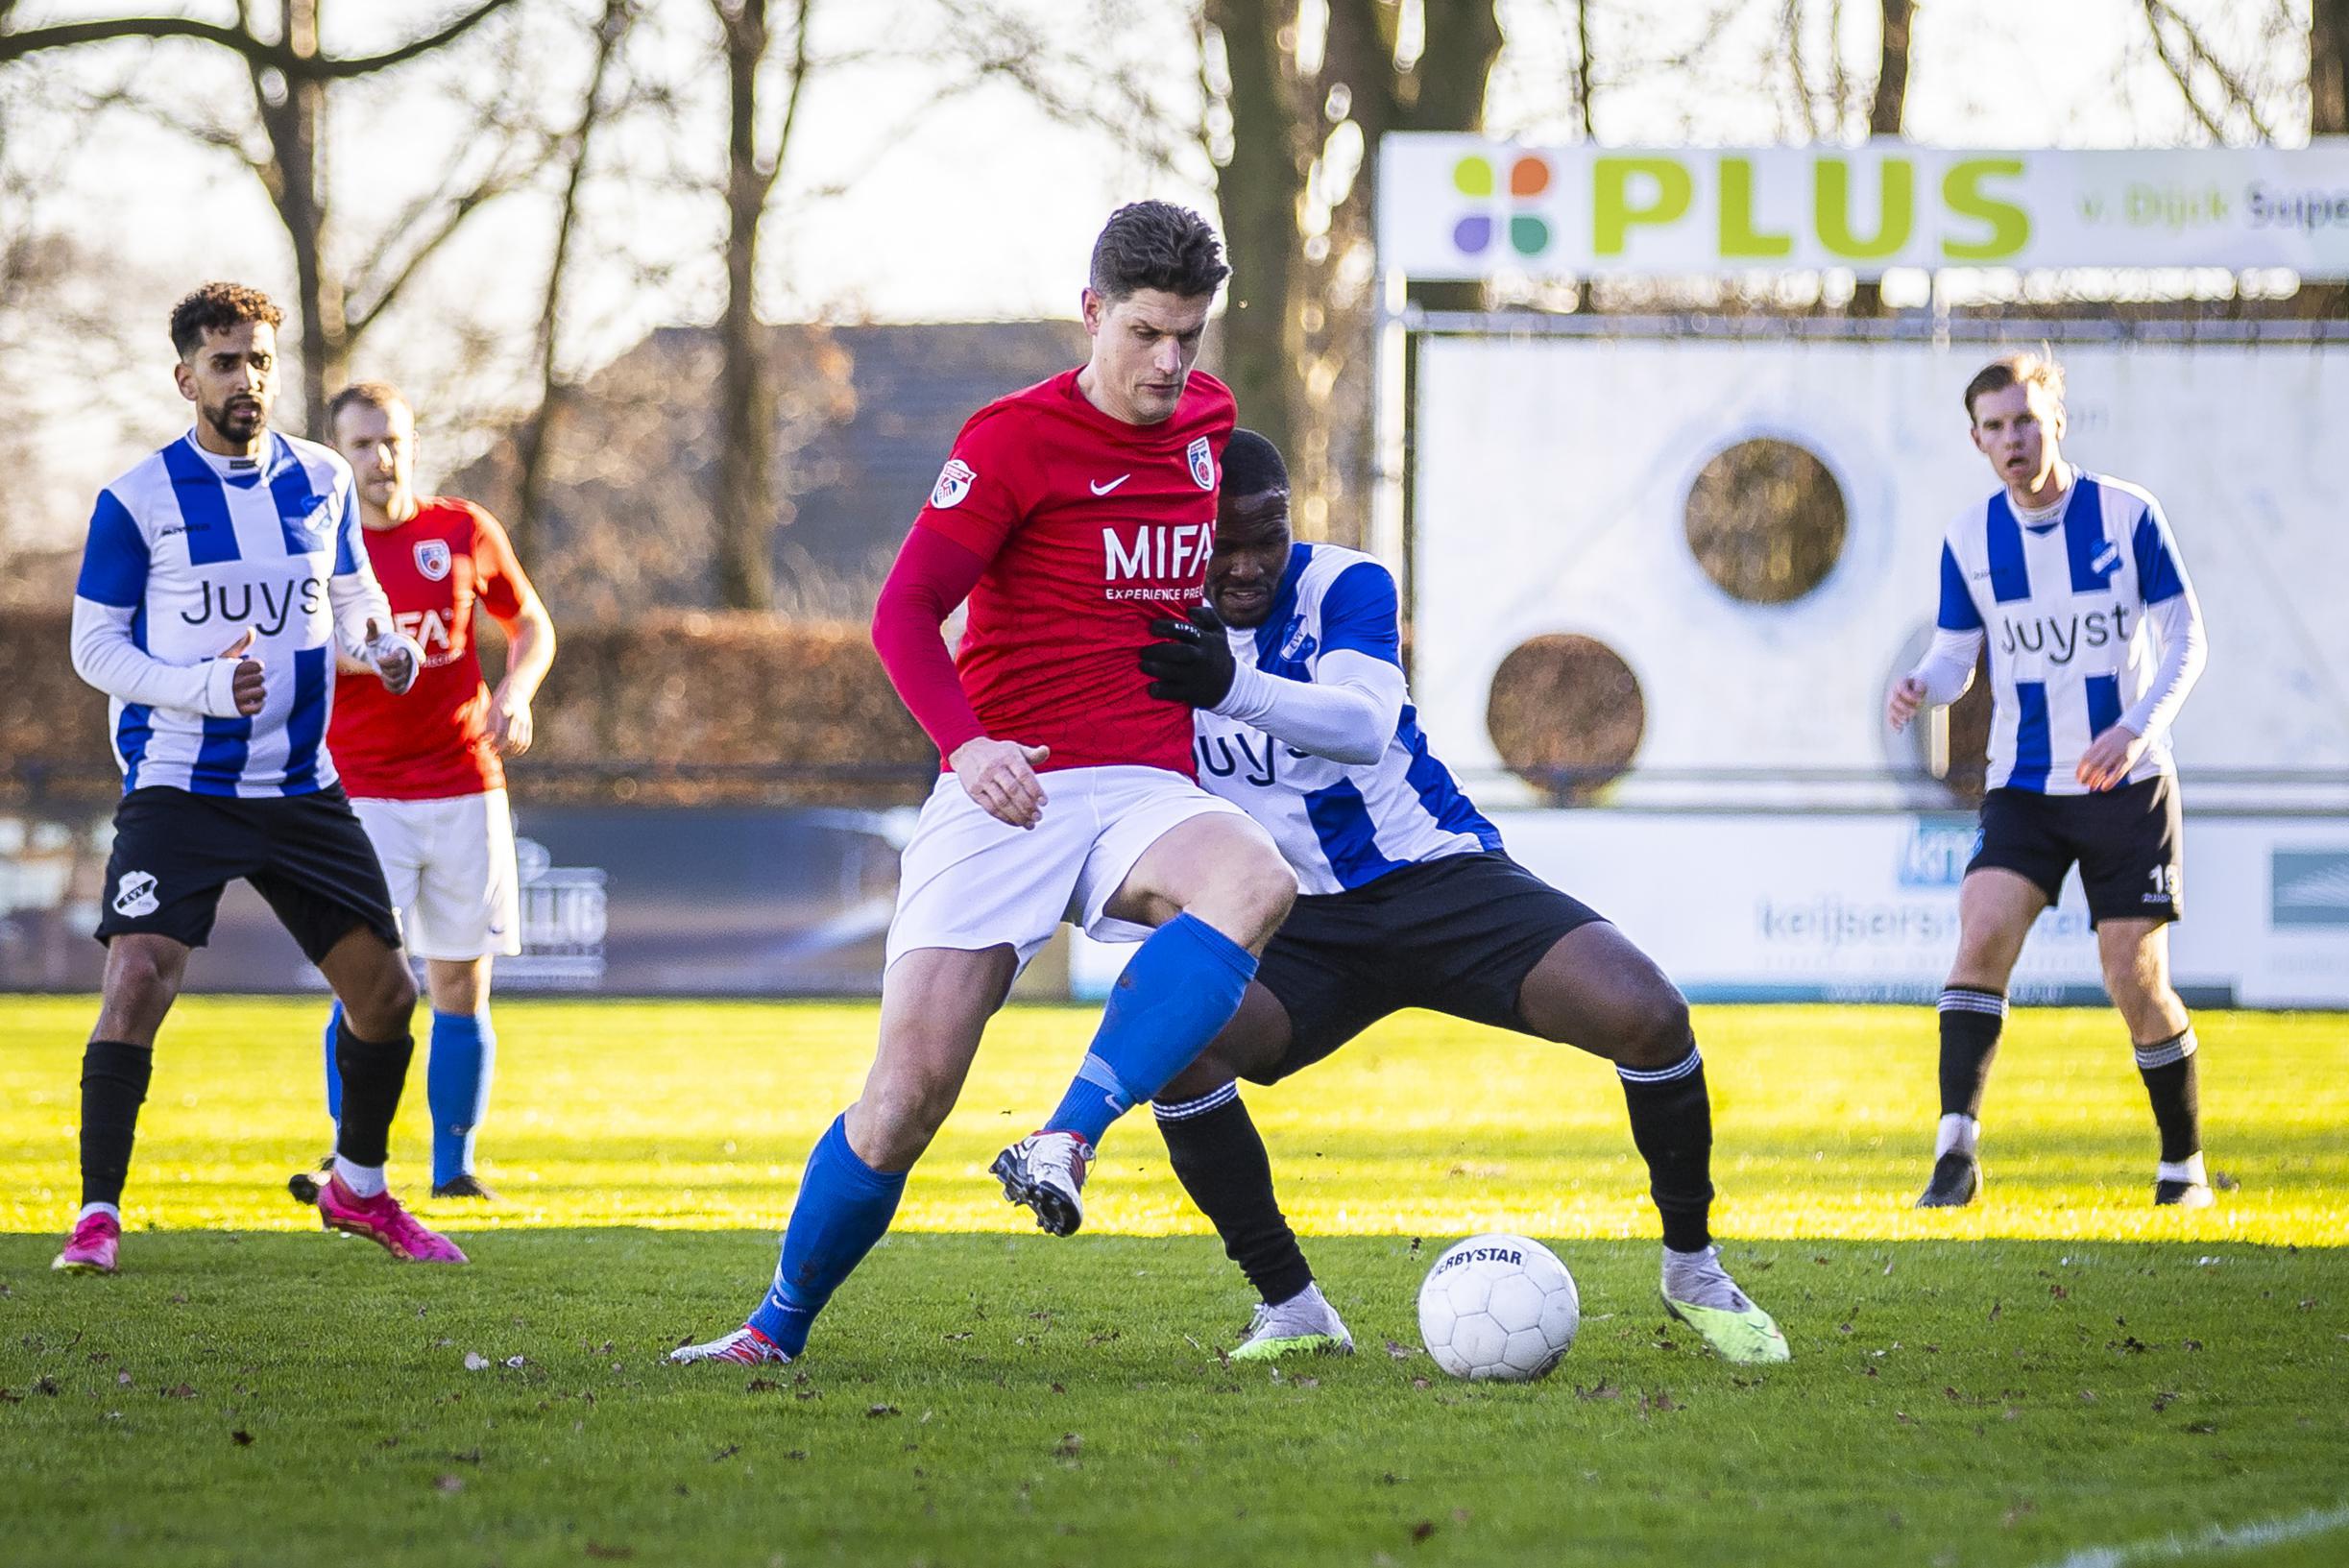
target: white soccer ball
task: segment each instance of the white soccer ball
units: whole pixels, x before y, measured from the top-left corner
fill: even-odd
[[[1468,1380],[1531,1381],[1550,1372],[1570,1348],[1580,1324],[1579,1291],[1564,1265],[1551,1250],[1526,1237],[1487,1233],[1464,1240],[1443,1252],[1429,1270],[1418,1294],[1418,1315],[1422,1339],[1429,1355],[1446,1373]]]

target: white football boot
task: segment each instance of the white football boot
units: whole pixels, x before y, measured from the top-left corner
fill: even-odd
[[[1055,1236],[1070,1236],[1080,1228],[1083,1217],[1082,1190],[1095,1151],[1080,1135],[1069,1132],[1039,1131],[1002,1151],[989,1169],[1001,1181],[1006,1200],[1032,1210],[1040,1228]]]

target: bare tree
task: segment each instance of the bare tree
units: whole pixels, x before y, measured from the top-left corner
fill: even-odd
[[[329,88],[384,72],[454,44],[514,0],[479,0],[444,24],[387,51],[357,57],[331,57],[320,45],[324,0],[274,0],[274,37],[260,27],[261,0],[237,0],[237,19],[231,26],[185,16],[121,16],[8,30],[12,2],[0,8],[0,65],[46,51],[138,39],[201,41],[233,53],[246,67],[260,141],[253,142],[247,128],[182,119],[174,107],[158,101],[136,107],[204,143],[237,156],[260,180],[285,229],[295,261],[305,418],[316,435],[330,386],[344,376],[354,345],[472,212],[528,179],[538,165],[509,144],[481,171],[457,174],[400,215],[380,242],[352,248],[368,259],[348,273],[336,268],[332,204],[327,176]]]
[[[1306,531],[1356,539],[1361,521],[1344,502],[1366,492],[1366,457],[1361,446],[1374,311],[1372,248],[1379,139],[1391,131],[1482,131],[1488,83],[1503,43],[1496,0],[1463,0],[1420,9],[1420,34],[1406,37],[1403,0],[1329,0],[1322,36],[1307,37],[1296,8],[1258,0],[1208,0],[1205,14],[1226,60],[1229,153],[1217,186],[1237,268],[1223,357],[1250,420],[1284,433]],[[1475,285],[1420,285],[1419,299],[1437,304],[1474,303]]]
[[[517,504],[510,520],[516,549],[526,560],[534,557],[542,538],[550,446],[575,389],[561,369],[558,353],[569,263],[594,136],[608,117],[607,85],[640,10],[636,0],[606,0],[596,28],[593,61],[575,119],[561,141],[557,157],[563,172],[550,261],[534,333],[534,356],[540,390],[536,410],[518,429]]]
[[[1914,0],[1879,0],[1880,31],[1879,67],[1870,104],[1868,127],[1871,137],[1897,137],[1903,133],[1911,59],[1910,32]],[[1881,316],[1883,307],[1880,279],[1864,279],[1856,284],[1851,309],[1855,316]]]
[[[718,380],[721,436],[718,467],[716,578],[721,606],[763,611],[774,604],[770,539],[776,512],[772,471],[774,398],[758,320],[755,296],[760,229],[787,151],[810,69],[809,26],[815,0],[792,0],[787,31],[790,39],[783,96],[772,132],[763,132],[760,77],[773,36],[768,0],[710,0],[720,29],[728,84],[726,293],[719,327],[722,357]]]
[[[2349,134],[2349,0],[2313,0],[2310,35],[2309,72],[2313,134]]]

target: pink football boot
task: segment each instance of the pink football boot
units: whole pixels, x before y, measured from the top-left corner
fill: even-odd
[[[398,1261],[462,1264],[468,1261],[464,1253],[447,1239],[422,1225],[387,1192],[369,1198],[358,1197],[337,1173],[317,1190],[316,1204],[324,1226],[376,1242]]]
[[[52,1262],[52,1270],[82,1274],[110,1274],[116,1271],[120,1223],[114,1217],[101,1212],[91,1214],[78,1221],[65,1246]]]

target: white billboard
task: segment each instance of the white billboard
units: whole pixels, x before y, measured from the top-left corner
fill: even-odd
[[[1971,815],[1890,813],[1728,815],[1602,810],[1534,810],[1494,813],[1510,852],[1529,868],[1610,915],[1697,1001],[1925,1001],[1939,992],[1956,949],[1958,885],[1976,834]],[[2339,1007],[2349,1003],[2349,822],[2196,815],[2189,789],[2185,856],[2186,918],[2172,929],[2173,979],[2192,1001],[2208,1005]],[[2098,1003],[2103,997],[2095,941],[2076,873],[2028,940],[2009,990],[2018,1002]]]
[[[1425,337],[1418,347],[1411,568],[1415,615],[1414,691],[1438,754],[1472,774],[1501,766],[1484,721],[1495,670],[1514,648],[1541,634],[1579,633],[1610,647],[1637,678],[1645,718],[1634,767],[1683,776],[1736,771],[1877,773],[1917,765],[1881,721],[1884,688],[1936,613],[1939,544],[1948,519],[1997,486],[1968,439],[1961,388],[1994,350],[1977,345]],[[2196,771],[2278,769],[2338,780],[2349,774],[2349,644],[2337,605],[2349,573],[2349,498],[2334,452],[2349,422],[2349,346],[2139,345],[2066,345],[2071,425],[2065,451],[2084,466],[2145,485],[2164,502],[2210,625],[2211,662],[2174,731],[2192,812]],[[1685,518],[1696,477],[1723,451],[1757,437],[1802,447],[1831,475],[1847,515],[1840,554],[1815,589],[1786,604],[1745,603],[1714,584],[1690,547]]]
[[[2310,147],[2004,151],[1931,148],[1887,139],[1859,146],[1720,149],[1532,148],[1460,134],[1393,134],[1381,141],[1377,242],[1382,269],[1426,279],[1626,273],[1710,273],[1842,268],[1872,277],[1891,268],[2286,268],[2305,276],[2349,276],[2349,137],[2319,138]]]

